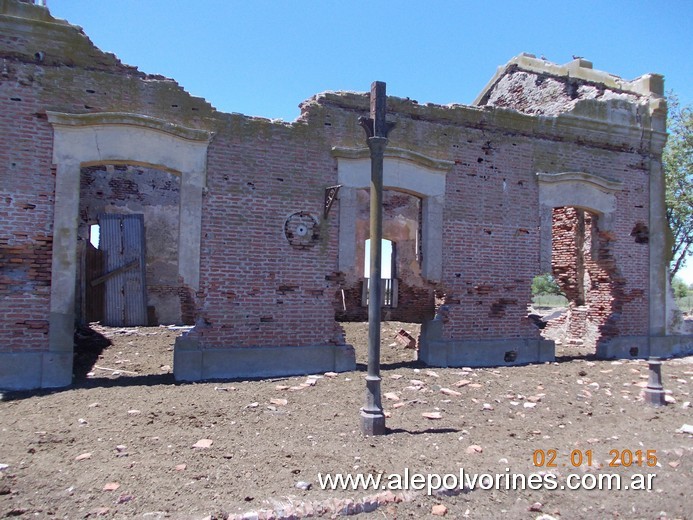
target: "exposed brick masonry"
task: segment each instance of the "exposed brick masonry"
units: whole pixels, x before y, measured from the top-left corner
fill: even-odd
[[[70,113],[117,112],[140,114],[215,133],[208,150],[201,223],[200,288],[194,292],[177,278],[172,250],[181,248],[173,220],[180,190],[176,175],[135,165],[90,165],[82,170],[81,224],[93,223],[98,211],[144,212],[157,233],[146,239],[163,253],[152,254],[148,272],[150,305],[174,297],[180,321],[197,325],[190,335],[204,349],[258,346],[295,346],[344,344],[339,320],[363,319],[364,308],[360,307],[363,254],[349,273],[339,273],[339,199],[326,219],[323,214],[325,187],[337,185],[337,164],[332,147],[363,148],[366,142],[357,117],[369,115],[368,95],[350,93],[324,93],[303,102],[300,119],[290,124],[216,111],[207,101],[190,96],[172,80],[145,74],[96,49],[78,29],[63,22],[0,16],[0,245],[0,352],[46,350],[50,302],[50,274],[52,251],[55,174],[52,163],[53,132],[44,112],[48,110]],[[554,271],[572,300],[579,302],[578,269],[583,273],[585,318],[573,304],[570,330],[577,338],[595,330],[594,342],[617,335],[648,335],[648,246],[644,227],[649,220],[649,161],[653,158],[647,139],[636,142],[617,133],[597,132],[563,116],[587,100],[606,110],[609,99],[642,116],[642,98],[548,76],[538,83],[535,78],[507,78],[507,85],[522,84],[521,96],[508,98],[503,90],[489,96],[485,107],[419,105],[410,99],[388,98],[389,118],[396,122],[387,146],[451,162],[444,178],[442,280],[434,285],[420,277],[419,199],[393,190],[386,200],[385,237],[396,242],[400,288],[398,308],[385,316],[421,322],[437,313],[445,319],[442,340],[540,338],[540,332],[527,318],[532,278],[539,273],[541,229],[537,172],[584,172],[623,183],[616,195],[616,218],[607,233],[589,213],[584,213],[584,248],[575,242],[577,212],[557,209],[554,227]],[[297,248],[285,236],[287,220],[298,213],[316,224],[309,242]],[[543,118],[530,116],[537,98],[552,98],[558,104]],[[367,238],[363,204],[358,226],[357,247]],[[536,98],[526,89],[539,89]]]

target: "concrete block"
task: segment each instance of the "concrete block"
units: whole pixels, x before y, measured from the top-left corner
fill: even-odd
[[[650,355],[658,357],[666,358],[674,356],[680,356],[693,354],[693,335],[671,335],[673,336],[653,337],[650,338]]]
[[[539,340],[537,345],[538,351],[538,362],[551,362],[555,361],[555,342],[551,340]]]
[[[693,335],[673,335],[669,336],[650,336],[652,337],[640,336],[620,337],[614,338],[607,342],[598,345],[597,350],[597,357],[603,359],[645,359],[651,356],[665,358],[676,356],[688,355],[693,353]]]
[[[419,350],[419,359],[430,366],[451,367],[460,367],[465,366],[474,367],[507,366],[553,361],[555,357],[555,346],[552,341],[529,339],[513,339],[481,340],[463,340],[435,341],[429,342]]]
[[[9,390],[26,390],[40,388],[41,384],[42,364],[42,353],[0,353],[0,389]]]
[[[72,352],[74,344],[74,313],[63,313],[51,312],[49,324],[49,349],[54,352]]]
[[[352,345],[340,345],[334,347],[335,354],[334,371],[337,372],[346,372],[355,370],[356,366],[355,351]]]
[[[73,372],[73,352],[49,352],[42,355],[42,375],[41,388],[58,388],[68,386],[72,384]]]
[[[440,341],[421,341],[417,355],[417,359],[431,366],[443,367],[448,366],[447,356],[448,358],[448,346],[446,342]]]
[[[279,347],[251,347],[215,348],[194,350],[182,348],[191,345],[184,343],[180,348],[177,341],[174,351],[174,376],[177,381],[191,381],[215,379],[239,379],[318,374],[330,371],[342,372],[356,369],[354,348],[349,345],[336,346],[332,345]]]
[[[174,377],[177,381],[197,381],[202,379],[202,350],[200,349],[198,340],[196,337],[185,334],[176,339],[174,347],[174,363],[173,367]]]
[[[419,349],[417,355],[417,359],[421,360],[432,366],[446,366],[447,360],[447,352],[445,348],[442,344],[443,321],[439,319],[434,319],[423,323],[421,329],[419,341]]]
[[[647,336],[619,336],[603,342],[598,342],[596,350],[596,357],[600,359],[642,359],[650,356],[650,344]]]
[[[198,349],[196,350],[180,348],[177,341],[174,350],[174,367],[173,371],[175,380],[180,381],[198,381],[202,379],[202,351]]]

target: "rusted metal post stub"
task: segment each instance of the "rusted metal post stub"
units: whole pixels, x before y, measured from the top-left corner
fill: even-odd
[[[387,138],[388,128],[386,120],[386,84],[383,82],[376,81],[371,84],[370,107],[370,116],[373,121],[374,127],[374,133],[373,137],[380,137]]]
[[[661,367],[662,363],[660,358],[652,357],[648,359],[649,373],[649,377],[647,386],[644,391],[644,398],[647,403],[654,406],[662,406],[666,404],[665,397],[665,392],[663,388],[661,376]]]
[[[366,380],[366,404],[361,410],[361,430],[364,435],[383,435],[386,431],[385,418],[381,400],[380,349],[381,301],[382,291],[381,285],[382,235],[383,168],[384,151],[387,143],[388,126],[385,119],[386,109],[386,87],[384,82],[374,82],[371,86],[370,109],[370,121],[360,121],[367,133],[367,142],[370,150],[371,160],[370,211],[370,275],[368,308],[369,324],[368,369]]]

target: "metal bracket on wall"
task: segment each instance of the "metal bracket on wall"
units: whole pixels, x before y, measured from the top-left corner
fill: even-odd
[[[333,204],[342,185],[337,185],[335,186],[327,187],[325,190],[324,218],[326,219]]]

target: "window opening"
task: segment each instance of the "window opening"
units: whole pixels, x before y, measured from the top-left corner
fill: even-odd
[[[395,253],[396,249],[396,244],[390,240],[382,239],[381,244],[381,276],[383,307],[396,307],[397,299],[397,286],[395,274],[396,270],[396,257]],[[362,301],[364,306],[368,306],[368,299],[370,279],[370,262],[371,240],[367,239],[365,242],[364,271],[365,280]]]
[[[95,248],[99,249],[100,237],[100,224],[92,224],[90,227],[89,241]]]

